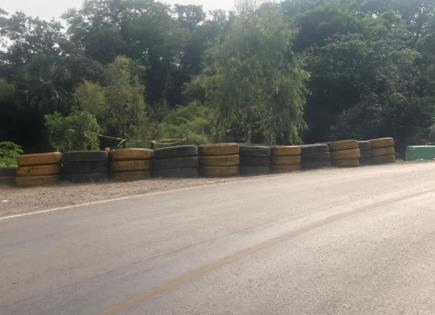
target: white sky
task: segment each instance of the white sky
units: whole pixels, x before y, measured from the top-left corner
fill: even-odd
[[[44,19],[49,19],[53,17],[58,17],[64,13],[68,8],[79,8],[83,0],[0,0],[0,7],[10,13],[17,11],[22,11],[31,16],[38,16]],[[234,6],[234,0],[162,0],[161,2],[172,4],[178,3],[179,4],[188,4],[203,5],[204,9],[207,11],[219,9],[229,10],[233,10]]]

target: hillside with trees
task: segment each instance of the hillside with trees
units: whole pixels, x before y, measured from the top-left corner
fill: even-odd
[[[20,13],[0,11],[0,141],[10,141],[22,145],[27,153],[51,150],[91,149],[99,146],[99,135],[149,143],[151,139],[186,138],[193,143],[225,141],[277,144],[309,143],[348,138],[364,139],[387,136],[395,137],[401,150],[408,144],[425,144],[434,141],[435,79],[435,0],[294,0],[258,5],[249,1],[238,2],[236,12],[204,12],[202,7],[191,5],[170,6],[151,0],[86,0],[81,8],[68,10],[59,21],[45,21]]]

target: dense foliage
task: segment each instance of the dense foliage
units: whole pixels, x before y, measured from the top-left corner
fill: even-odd
[[[21,147],[11,142],[6,141],[4,142],[0,142],[0,167],[13,167],[17,165],[17,159],[23,152]]]
[[[341,138],[366,138],[393,136],[398,140],[399,148],[411,143],[427,143],[433,139],[433,118],[435,107],[435,0],[288,0],[256,6],[254,1],[239,1],[237,12],[204,12],[201,7],[192,5],[169,6],[152,0],[85,0],[81,9],[65,12],[62,23],[29,17],[20,12],[9,14],[0,10],[0,86],[0,140],[15,141],[31,152],[59,148],[95,147],[95,142],[81,144],[62,143],[62,136],[74,129],[86,139],[85,129],[90,128],[94,137],[97,133],[129,140],[165,138],[187,138],[190,142],[227,141],[279,143],[317,142]],[[78,126],[79,122],[91,126]]]

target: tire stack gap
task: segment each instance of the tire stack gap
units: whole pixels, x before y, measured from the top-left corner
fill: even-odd
[[[13,185],[15,184],[16,170],[18,168],[14,167],[3,167],[1,168],[0,169],[0,186],[3,185],[9,185],[7,186]]]
[[[334,166],[342,168],[353,167],[360,167],[360,159],[361,155],[360,153],[359,144],[357,140],[342,140],[344,141],[331,142],[328,144]]]
[[[289,172],[300,171],[302,167],[301,168],[301,163],[302,159],[301,156],[302,148],[299,146],[275,146],[271,148],[271,154],[272,172],[277,173],[285,173]]]
[[[24,187],[50,185],[57,184],[60,179],[60,163],[62,156],[62,154],[58,152],[54,152],[50,153],[22,155],[17,159],[18,167],[16,170],[16,175],[15,182],[17,186]]]
[[[104,151],[72,151],[64,154],[62,160],[62,176],[64,180],[72,182],[95,182],[107,180],[108,176],[108,153]]]
[[[198,168],[199,164],[198,157],[198,147],[193,145],[186,145],[184,146],[178,146],[159,149],[154,151],[153,168],[153,174],[155,177],[170,178],[191,178],[198,177]]]
[[[240,174],[245,175],[260,175],[269,174],[271,170],[271,148],[267,146],[251,145],[240,145]]]
[[[370,165],[371,163],[371,145],[369,141],[359,141],[358,143],[360,151],[361,156],[360,159],[360,165]]]
[[[239,175],[240,155],[240,146],[236,143],[226,143],[224,144],[217,144],[203,145],[199,146],[199,155],[200,175],[206,177],[230,177]]]
[[[151,177],[151,160],[153,155],[153,151],[148,149],[134,148],[129,149],[120,149],[109,152],[110,170],[110,175],[112,179],[119,181],[130,181],[143,180]]]
[[[372,164],[382,164],[393,163],[396,161],[395,150],[395,143],[393,138],[382,138],[378,139],[374,139],[369,141],[371,146],[371,160]]]
[[[302,145],[302,167],[307,170],[331,167],[331,155],[329,151],[329,148],[327,144],[315,144],[311,145]]]

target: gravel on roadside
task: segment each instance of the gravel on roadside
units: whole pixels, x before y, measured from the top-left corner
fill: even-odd
[[[0,217],[8,216],[60,207],[75,205],[85,203],[156,192],[214,184],[218,183],[222,183],[239,180],[238,178],[218,179],[209,179],[199,178],[197,179],[158,179],[130,182],[111,182],[80,184],[70,184],[64,183],[57,186],[53,186],[29,188],[23,188],[0,186]]]

